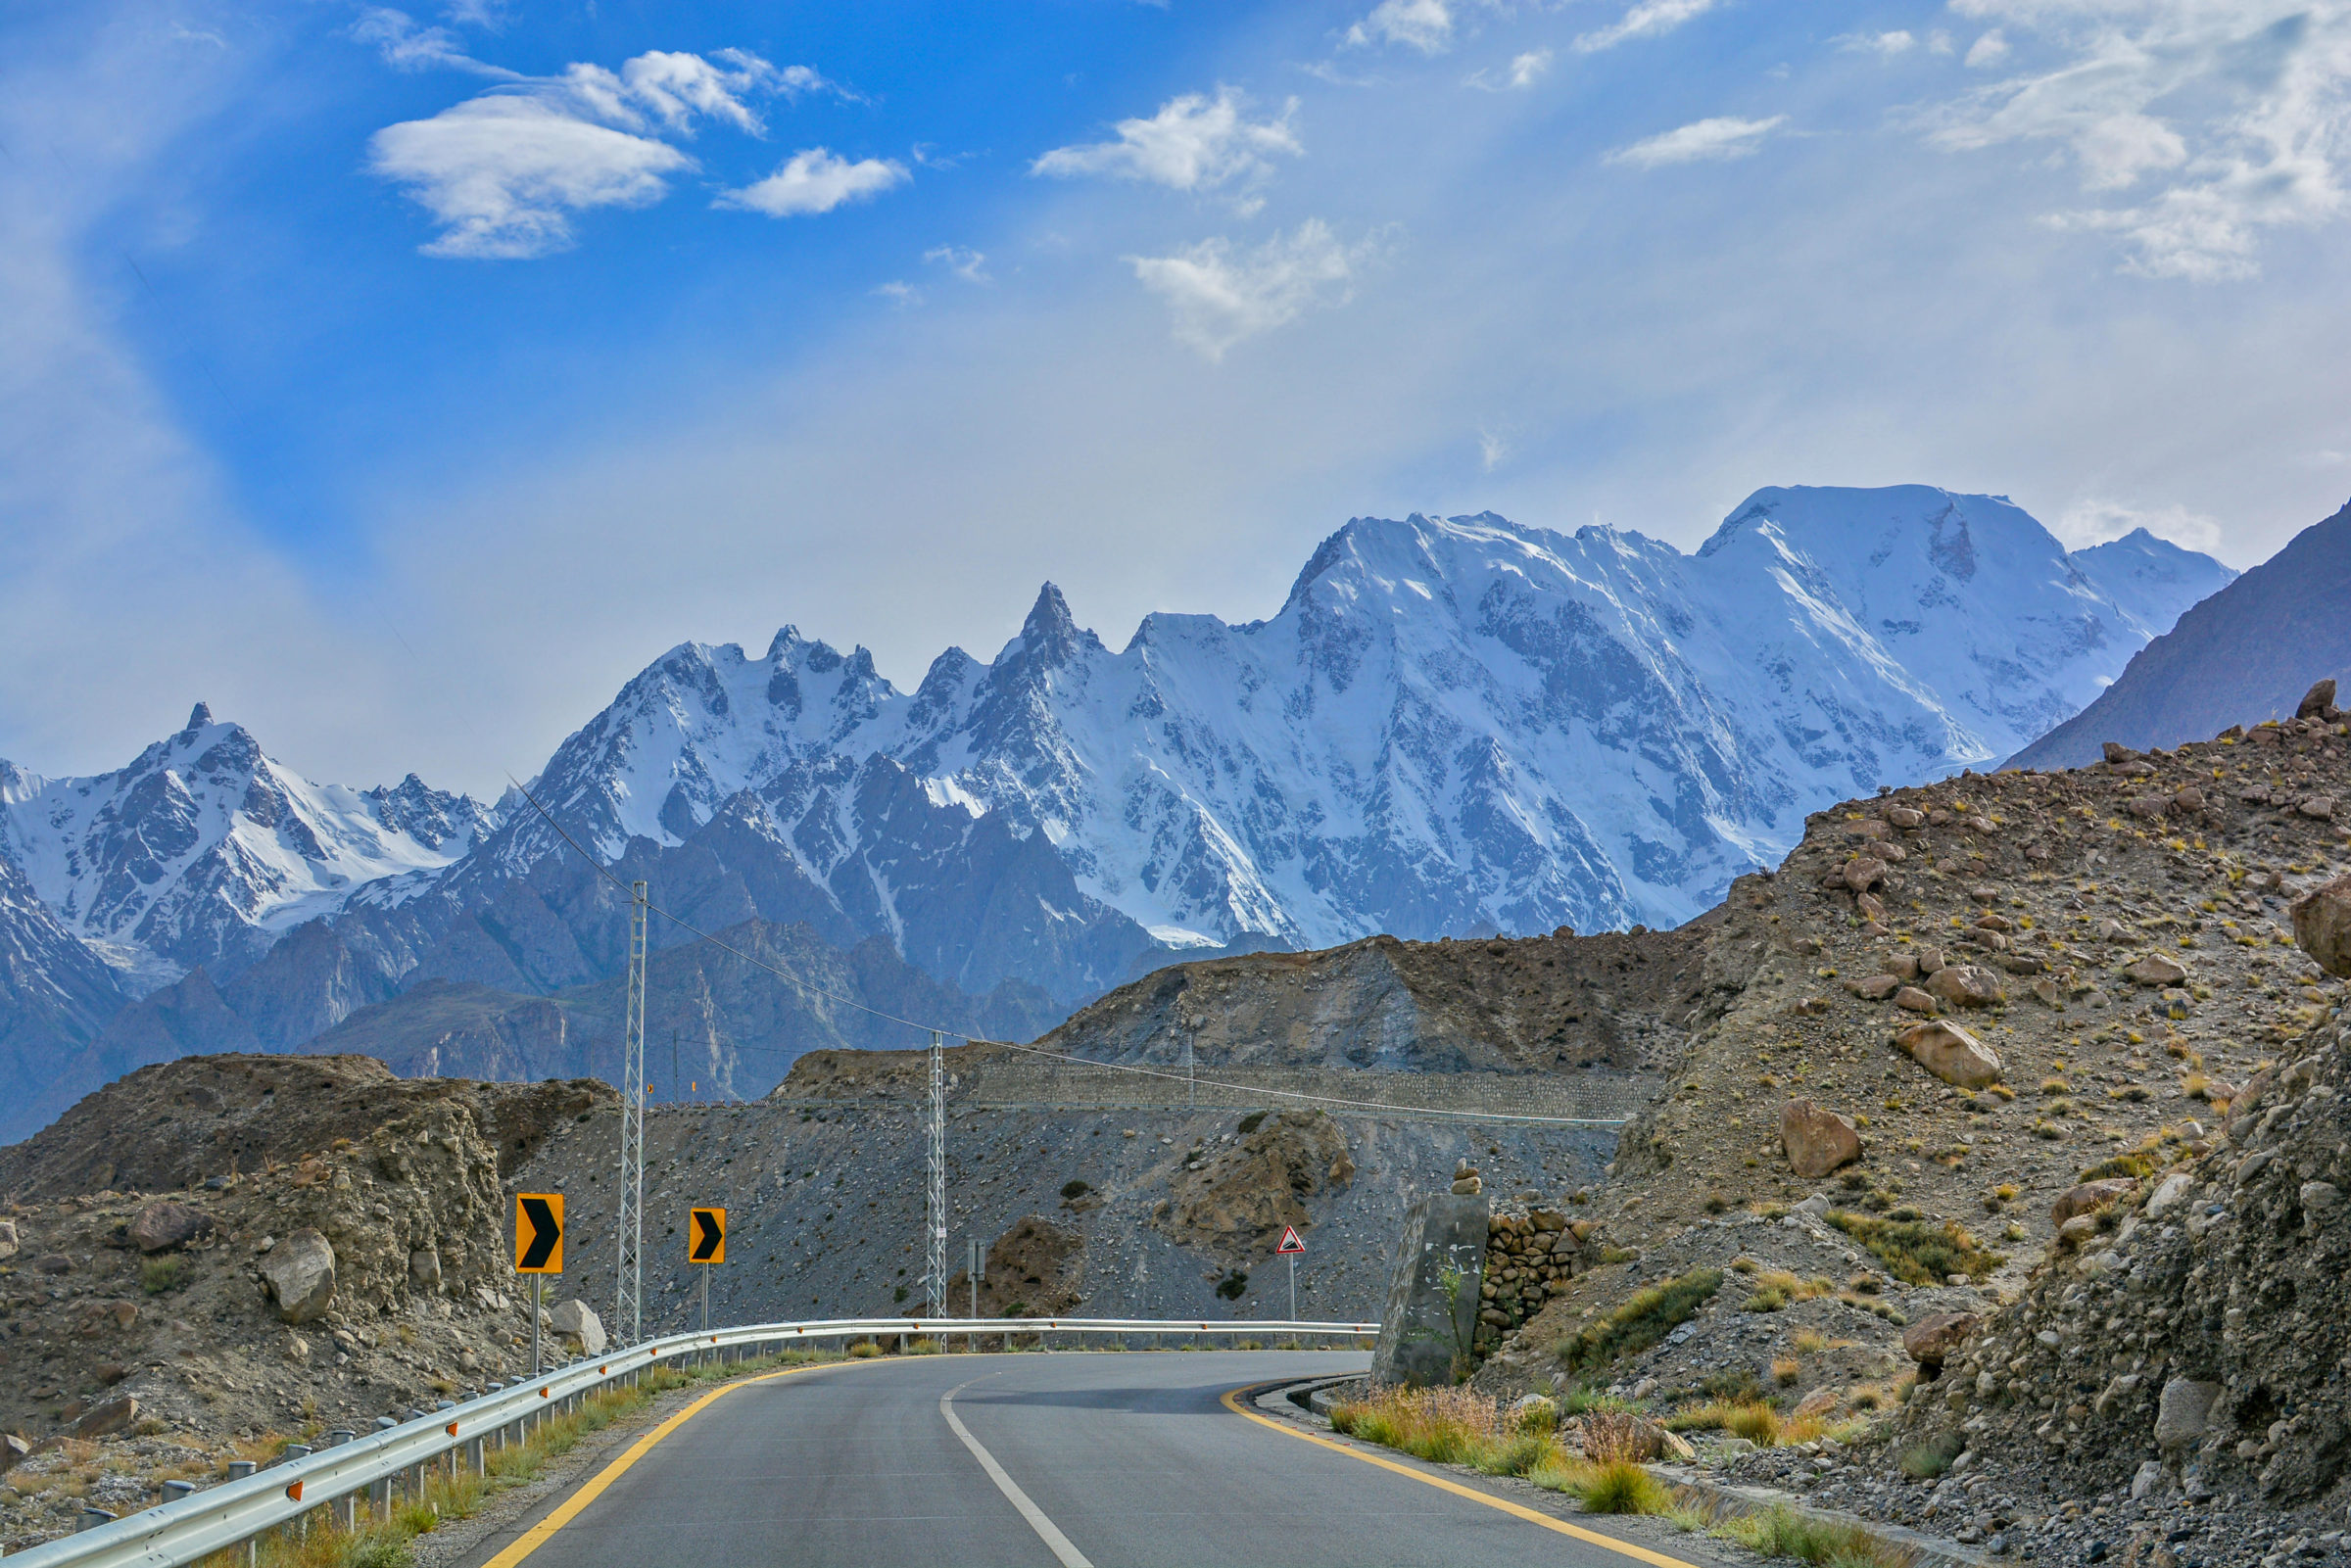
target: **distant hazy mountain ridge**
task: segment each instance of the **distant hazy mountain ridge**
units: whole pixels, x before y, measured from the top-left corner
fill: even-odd
[[[2206,738],[2233,725],[2293,717],[2299,699],[2319,679],[2335,678],[2351,691],[2351,503],[2298,535],[2283,549],[2179,617],[2178,625],[2137,652],[2118,680],[2082,711],[2015,755],[2014,764],[2026,767],[2081,766],[2097,759],[2103,741],[2114,740],[2139,749]]]

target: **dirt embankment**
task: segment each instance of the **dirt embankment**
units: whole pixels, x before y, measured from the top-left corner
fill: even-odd
[[[1708,929],[1697,926],[1676,931],[1421,943],[1382,935],[1320,953],[1262,953],[1175,966],[1120,988],[1076,1015],[1036,1042],[1047,1049],[1104,1062],[1167,1064],[1181,1061],[1187,1034],[1200,1064],[1326,1068],[1417,1072],[1559,1072],[1597,1068],[1636,1070],[1668,1061],[1715,992],[1705,965]]]
[[[352,1055],[307,1057],[236,1054],[186,1058],[141,1069],[86,1096],[34,1137],[0,1150],[0,1194],[20,1201],[50,1200],[105,1191],[167,1192],[299,1160],[343,1138],[363,1138],[378,1126],[431,1104],[465,1108],[504,1170],[529,1157],[554,1125],[615,1098],[612,1089],[595,1080],[497,1083],[446,1078],[399,1078],[374,1058]]]

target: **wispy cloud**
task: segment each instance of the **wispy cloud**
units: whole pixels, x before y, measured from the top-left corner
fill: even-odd
[[[1547,73],[1555,61],[1554,51],[1547,47],[1515,55],[1507,68],[1500,71],[1479,71],[1464,80],[1466,85],[1488,91],[1500,91],[1529,88]]]
[[[1581,34],[1574,39],[1574,47],[1581,52],[1590,53],[1605,50],[1626,41],[1655,36],[1671,31],[1712,10],[1717,0],[1639,0],[1614,24]]]
[[[1197,93],[1171,98],[1153,117],[1128,119],[1114,125],[1115,140],[1051,149],[1032,163],[1032,174],[1061,177],[1099,175],[1149,182],[1187,192],[1237,184],[1245,191],[1272,177],[1274,156],[1299,156],[1304,152],[1294,129],[1298,101],[1290,98],[1276,119],[1249,119],[1245,95],[1230,87],[1220,87],[1213,98]]]
[[[1349,27],[1342,40],[1351,47],[1367,47],[1379,42],[1400,44],[1432,56],[1447,51],[1454,42],[1455,19],[1450,0],[1382,0],[1373,10]]]
[[[744,188],[722,192],[714,206],[752,211],[776,217],[821,214],[848,203],[869,200],[912,177],[909,168],[894,160],[869,159],[853,162],[837,156],[822,146],[797,152],[770,176]]]
[[[715,120],[755,136],[765,129],[753,100],[770,94],[795,95],[823,82],[808,67],[779,70],[755,55],[730,50],[709,57],[657,51],[631,59],[617,71],[590,64],[573,64],[559,78],[514,79],[426,119],[400,122],[377,131],[369,143],[369,171],[402,186],[441,225],[441,236],[421,249],[431,256],[514,260],[550,254],[573,244],[572,214],[598,208],[648,206],[666,194],[668,178],[696,167],[695,161],[666,138],[691,138],[699,119]],[[372,40],[423,66],[463,60],[443,57],[440,29],[400,31],[392,21],[382,21]],[[370,14],[406,22],[398,13]]]
[[[1241,249],[1223,237],[1207,240],[1169,257],[1131,257],[1128,259],[1144,286],[1167,301],[1174,312],[1176,335],[1214,361],[1240,341],[1282,325],[1311,309],[1346,304],[1361,268],[1380,252],[1379,242],[1371,237],[1351,245],[1341,242],[1324,222],[1310,217],[1286,236],[1278,234],[1262,245]]]
[[[2140,528],[2188,548],[2211,551],[2223,542],[2223,532],[2216,518],[2177,505],[2148,508],[2135,507],[2109,499],[2093,496],[2081,499],[2066,506],[2052,526],[2052,532],[2071,548],[2079,548],[2116,539]]]
[[[1647,168],[1696,162],[1729,160],[1752,155],[1767,135],[1786,122],[1786,115],[1757,119],[1715,118],[1694,122],[1610,152],[1604,162]]]
[[[374,47],[385,63],[400,71],[456,70],[504,80],[521,80],[519,73],[481,62],[469,56],[447,28],[419,24],[407,13],[387,7],[368,7],[349,28],[353,40]]]
[[[1843,51],[1857,53],[1870,53],[1891,57],[1907,53],[1918,45],[1918,39],[1909,30],[1898,29],[1890,31],[1849,33],[1841,35],[1832,40]]]
[[[941,265],[968,282],[984,283],[993,281],[984,269],[986,258],[984,252],[945,244],[928,251],[924,255],[924,261]]]
[[[1964,59],[1964,64],[1971,68],[1986,69],[1997,66],[2010,53],[2010,47],[2001,29],[1992,28],[1980,35],[1970,47]]]
[[[2351,138],[2351,5],[2275,0],[1952,0],[1958,14],[1997,24],[1970,49],[1970,64],[1996,65],[2008,51],[2003,29],[2034,32],[2061,54],[2056,65],[1980,89],[1929,116],[1934,140],[1952,149],[1980,149],[2012,142],[2052,141],[2068,150],[2086,192],[2143,193],[2135,202],[2051,214],[2058,226],[2115,233],[2130,247],[2129,270],[2207,282],[2252,277],[2259,269],[2258,245],[2265,228],[2314,225],[2351,211],[2338,166]]]

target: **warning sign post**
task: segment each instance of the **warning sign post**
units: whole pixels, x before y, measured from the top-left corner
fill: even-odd
[[[1295,1225],[1286,1225],[1276,1250],[1277,1255],[1284,1259],[1288,1266],[1289,1302],[1289,1319],[1293,1322],[1298,1320],[1296,1297],[1296,1265],[1298,1258],[1307,1251]]]

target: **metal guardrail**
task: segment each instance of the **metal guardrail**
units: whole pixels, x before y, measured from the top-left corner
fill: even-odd
[[[1260,1320],[935,1319],[898,1317],[760,1324],[665,1337],[579,1362],[319,1451],[274,1462],[267,1468],[30,1548],[9,1559],[32,1568],[161,1568],[188,1564],[295,1523],[313,1511],[384,1487],[432,1463],[467,1450],[472,1468],[482,1467],[485,1442],[510,1430],[519,1442],[530,1422],[572,1408],[588,1394],[633,1378],[653,1365],[721,1351],[898,1334],[937,1339],[953,1335],[1069,1334],[1113,1337],[1155,1335],[1242,1338],[1376,1336],[1379,1324]]]

